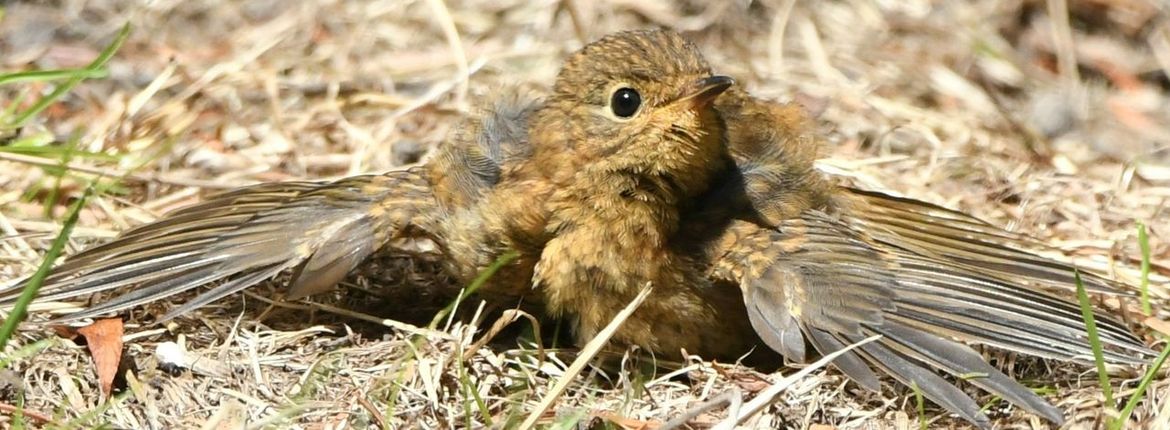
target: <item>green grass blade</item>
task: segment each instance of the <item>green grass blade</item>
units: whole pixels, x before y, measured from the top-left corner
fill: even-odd
[[[464,360],[461,356],[455,363],[459,376],[460,384],[464,391],[464,407],[468,428],[474,428],[475,426],[471,419],[473,415],[469,403],[474,401],[477,410],[486,427],[493,428],[493,423],[490,410],[471,379],[466,367],[464,365]],[[461,349],[460,354],[464,353]]]
[[[1090,303],[1088,295],[1078,270],[1074,274],[1078,299],[1085,324],[1089,342],[1093,353],[1098,375],[1099,382],[1105,398],[1105,405],[1109,408],[1114,408],[1113,396],[1110,379],[1107,373],[1103,356],[1103,351],[1096,324],[1093,309]]]
[[[66,150],[63,146],[26,146],[21,142],[16,142],[8,146],[0,147],[0,152],[34,156],[38,156],[44,158],[60,158]],[[115,161],[120,160],[118,156],[106,153],[89,151],[79,149],[75,146],[69,149],[70,156],[75,159],[93,160],[100,161]]]
[[[133,397],[133,393],[129,391],[115,395],[93,409],[85,412],[79,416],[65,423],[52,423],[44,428],[46,429],[61,430],[75,430],[86,429],[93,430],[114,428],[107,422],[102,421],[105,413],[115,406],[124,402]]]
[[[25,404],[25,396],[22,390],[17,390],[17,396],[16,409],[11,415],[11,421],[10,425],[12,430],[23,430],[26,428],[24,416]]]
[[[1137,405],[1145,396],[1146,391],[1152,382],[1170,354],[1170,345],[1162,351],[1146,371],[1134,392],[1127,401],[1116,420],[1109,424],[1111,429],[1122,429],[1129,419]],[[1142,310],[1147,315],[1152,315],[1152,309],[1149,299],[1149,275],[1151,263],[1151,255],[1146,224],[1138,222],[1138,241],[1141,254],[1141,264],[1140,295]]]
[[[509,263],[519,257],[519,253],[510,250],[499,257],[476,277],[467,288],[463,290],[455,300],[435,315],[429,327],[431,329],[435,329],[442,320],[454,311],[463,299],[477,291],[480,288],[501,268]]]
[[[8,127],[19,127],[38,114],[85,79],[87,75],[76,75],[57,87],[49,94],[38,100],[31,107],[17,115],[9,122]],[[108,46],[101,52],[97,58],[83,69],[92,72],[100,71],[104,67],[126,40],[130,31],[130,24],[126,23]]]
[[[1118,418],[1111,427],[1117,429],[1122,429],[1138,404],[1144,397],[1146,391],[1170,354],[1170,346],[1167,345],[1151,365],[1140,381],[1133,394],[1129,399],[1120,413]]]
[[[22,347],[10,354],[0,354],[0,369],[7,369],[14,362],[18,362],[38,355],[43,351],[57,344],[56,338],[49,338],[40,340]]]
[[[108,77],[108,71],[101,69],[96,70],[85,68],[83,69],[72,69],[40,70],[0,74],[0,85],[4,85],[25,82],[36,82],[66,79],[98,79]]]
[[[912,383],[911,388],[914,393],[918,416],[919,428],[921,430],[928,430],[928,425],[926,417],[924,397],[921,389],[916,383]]]
[[[15,333],[17,327],[27,314],[27,310],[29,305],[37,295],[42,284],[57,258],[61,254],[74,226],[78,221],[80,212],[89,198],[94,192],[94,187],[88,187],[82,196],[75,201],[70,207],[68,214],[61,231],[53,241],[50,248],[38,269],[30,279],[0,329],[0,351],[3,351],[8,342]]]

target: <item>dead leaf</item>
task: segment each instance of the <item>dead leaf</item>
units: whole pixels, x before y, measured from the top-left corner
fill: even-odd
[[[78,336],[77,330],[75,328],[65,325],[54,325],[50,327],[56,335],[62,338],[72,339]]]
[[[96,371],[100,385],[101,391],[106,397],[110,396],[115,378],[118,372],[123,348],[122,338],[124,330],[122,320],[118,318],[96,320],[93,324],[76,330],[79,334],[85,337],[89,349],[94,360]]]

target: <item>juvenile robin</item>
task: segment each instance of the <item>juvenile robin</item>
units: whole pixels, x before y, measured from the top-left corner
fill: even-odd
[[[654,292],[612,338],[616,346],[636,345],[662,356],[678,357],[681,351],[730,360],[764,347],[799,362],[811,353],[829,354],[873,335],[883,336],[836,359],[834,365],[864,388],[879,390],[879,373],[920,388],[925,396],[983,429],[991,426],[977,403],[939,374],[959,376],[1057,424],[1063,420],[1061,411],[988,364],[962,341],[978,342],[1041,357],[1080,361],[1092,356],[1078,306],[1044,288],[1073,286],[1073,266],[1034,254],[1044,245],[964,214],[924,202],[841,186],[812,167],[822,145],[802,108],[755,98],[711,70],[697,48],[672,31],[617,32],[571,54],[547,97],[507,91],[462,122],[426,165],[328,182],[288,182],[255,185],[215,196],[70,257],[47,278],[41,300],[62,299],[128,286],[129,292],[70,317],[114,312],[209,284],[213,287],[161,317],[167,319],[290,270],[289,298],[328,290],[370,256],[409,236],[436,242],[451,273],[466,282],[508,251],[520,255],[480,289],[487,295],[522,296],[574,322],[576,337],[586,342],[647,284]],[[1150,352],[1120,321],[1097,315],[1106,361],[1139,364]],[[1121,294],[1114,281],[1085,272],[1086,287],[1095,292]],[[21,284],[2,297],[14,299]]]

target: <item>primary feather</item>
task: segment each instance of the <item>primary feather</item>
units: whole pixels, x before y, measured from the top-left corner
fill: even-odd
[[[742,243],[765,248],[754,254],[775,256],[763,261],[740,258],[737,272],[747,274],[740,280],[753,325],[768,345],[794,360],[801,360],[805,337],[824,355],[876,334],[883,338],[840,357],[835,364],[865,388],[876,389],[872,365],[905,384],[918,386],[925,396],[983,427],[989,424],[975,402],[935,373],[937,369],[954,376],[975,375],[970,382],[1057,423],[1062,421],[1060,413],[1023,386],[988,365],[970,349],[954,340],[974,341],[1040,357],[1091,363],[1092,355],[1080,310],[1074,303],[1056,297],[1040,287],[1060,285],[1074,269],[1070,265],[1045,259],[1024,249],[1036,244],[963,215],[923,203],[876,193],[844,189],[839,198],[848,199],[829,213],[813,209],[770,230],[747,222],[733,227]],[[1096,319],[1106,360],[1112,363],[1141,364],[1153,353],[1119,321],[1099,314]],[[1090,272],[1082,275],[1097,291],[1121,294],[1112,283]],[[919,232],[965,232],[940,238]],[[1022,266],[1005,265],[1001,259],[1009,258]],[[783,251],[768,251],[767,247],[785,247]],[[751,240],[755,234],[768,239]]]
[[[194,206],[175,211],[159,221],[129,230],[110,242],[87,249],[54,269],[44,282],[39,300],[69,299],[133,285],[133,290],[80,312],[67,315],[66,319],[77,319],[131,308],[216,282],[224,282],[165,314],[164,320],[253,285],[290,269],[296,268],[288,295],[299,298],[333,286],[365,259],[393,239],[405,235],[410,229],[426,228],[423,215],[436,205],[427,185],[417,170],[402,170],[379,175],[362,175],[331,182],[291,182],[263,184],[223,193]],[[8,302],[18,297],[25,282],[19,282],[0,293],[0,302]]]

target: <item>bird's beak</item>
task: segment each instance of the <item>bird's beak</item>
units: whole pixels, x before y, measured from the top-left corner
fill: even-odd
[[[728,76],[716,75],[699,79],[691,83],[684,88],[676,102],[684,102],[689,104],[694,108],[704,107],[708,105],[720,94],[729,88],[735,81]]]

